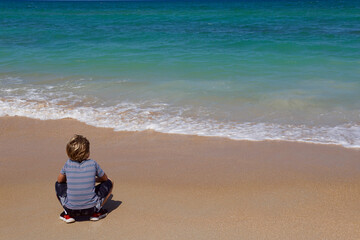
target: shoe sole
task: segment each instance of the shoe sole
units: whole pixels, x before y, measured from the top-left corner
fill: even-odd
[[[90,220],[93,221],[97,221],[106,217],[107,216],[107,212],[106,214],[104,214],[98,217],[90,217]]]
[[[66,219],[62,217],[59,217],[60,219],[67,223],[71,223],[75,222],[75,219],[71,218],[72,219]]]

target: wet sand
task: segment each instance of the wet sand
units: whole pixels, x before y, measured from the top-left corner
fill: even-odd
[[[147,239],[261,239],[360,239],[360,150],[348,149],[338,146],[270,141],[257,142],[228,140],[222,138],[164,134],[152,132],[115,132],[110,129],[92,127],[71,119],[42,121],[18,117],[1,117],[0,123],[0,208],[2,215],[0,222],[1,239],[8,239]],[[67,159],[64,146],[74,133],[85,135],[91,141],[91,157],[98,162],[115,184],[112,198],[105,206],[110,212],[106,218],[98,222],[78,221],[72,224],[66,224],[57,218],[62,210],[55,195],[54,186],[57,175]]]

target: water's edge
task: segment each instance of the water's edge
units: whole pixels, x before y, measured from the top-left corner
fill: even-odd
[[[235,140],[258,141],[275,141],[298,142],[341,146],[352,149],[360,149],[359,137],[360,126],[342,125],[334,127],[312,127],[304,126],[258,123],[219,123],[215,121],[199,122],[194,119],[175,116],[165,122],[151,117],[151,112],[147,113],[143,112],[139,114],[150,115],[145,118],[139,115],[139,117],[132,115],[132,119],[126,119],[124,122],[124,116],[112,116],[104,109],[97,109],[90,107],[83,107],[71,109],[61,108],[55,109],[50,103],[44,104],[34,103],[30,106],[23,102],[7,102],[0,98],[0,117],[24,117],[41,120],[50,120],[73,119],[91,126],[102,128],[109,128],[115,131],[128,131],[132,132],[152,130],[158,133],[191,135],[209,137],[220,137]],[[124,112],[131,111],[133,110],[124,110]]]

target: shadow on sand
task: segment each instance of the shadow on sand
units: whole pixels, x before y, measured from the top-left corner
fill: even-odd
[[[107,210],[109,214],[116,209],[122,204],[122,201],[113,200],[113,195],[111,194],[108,199],[106,203],[104,204],[103,208]]]

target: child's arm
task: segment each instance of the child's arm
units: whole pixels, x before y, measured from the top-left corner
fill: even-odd
[[[60,173],[57,180],[58,183],[66,182],[66,175]]]
[[[103,182],[108,180],[108,178],[105,172],[104,175],[101,177],[96,177],[95,181],[96,179],[96,182]]]

